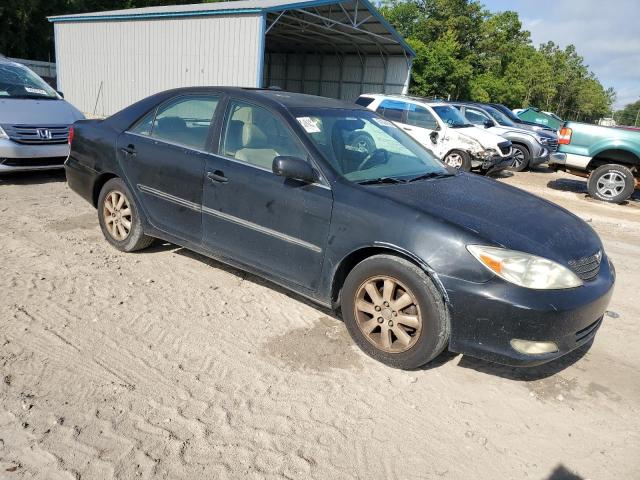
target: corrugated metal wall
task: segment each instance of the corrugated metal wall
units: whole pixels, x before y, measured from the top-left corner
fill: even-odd
[[[153,93],[176,87],[208,85],[258,86],[262,17],[258,15],[231,15],[230,16],[124,21],[82,22],[63,22],[55,24],[55,34],[58,86],[68,100],[83,112],[109,115]]]
[[[343,56],[306,54],[288,54],[271,52],[266,54],[263,83],[264,86],[277,86],[286,90],[349,100],[353,100],[363,93],[403,93],[407,85],[410,64],[404,56],[391,56],[384,59],[379,56],[367,56],[347,55]]]

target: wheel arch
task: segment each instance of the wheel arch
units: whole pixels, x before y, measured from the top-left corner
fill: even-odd
[[[356,265],[366,259],[376,255],[389,254],[403,258],[421,268],[429,277],[433,281],[444,300],[445,304],[449,304],[449,298],[443,285],[436,273],[428,264],[415,255],[401,247],[391,244],[381,242],[377,242],[369,246],[364,246],[352,251],[342,259],[334,270],[332,277],[331,290],[331,303],[334,308],[339,306],[341,302],[341,290],[348,275]]]
[[[592,171],[601,166],[610,163],[617,164],[621,164],[628,167],[635,168],[637,173],[638,166],[640,168],[640,159],[638,155],[623,146],[620,146],[616,148],[605,148],[595,153],[587,166],[588,171]]]
[[[118,175],[108,172],[106,173],[103,173],[98,176],[95,181],[93,186],[92,197],[92,202],[95,208],[97,208],[100,192],[105,184],[110,180],[114,178],[119,178]]]
[[[531,155],[532,149],[532,148],[529,144],[524,141],[520,139],[515,139],[517,140],[511,140],[512,145],[516,145],[520,147],[525,148],[527,152]]]

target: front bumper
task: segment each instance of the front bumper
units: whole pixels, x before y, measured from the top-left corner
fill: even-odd
[[[599,273],[596,278],[577,288],[564,290],[533,290],[515,286],[496,277],[483,285],[445,277],[441,279],[449,297],[451,316],[451,330],[450,350],[491,361],[512,366],[534,366],[556,359],[591,341],[599,328],[610,299],[615,281],[615,273],[607,258],[603,257]],[[557,352],[534,355],[521,354],[509,344],[512,339],[546,342],[554,342],[558,348]]]
[[[555,152],[550,155],[548,162],[550,166],[553,165],[566,165],[567,157],[568,156],[564,153],[559,152]]]
[[[504,157],[496,154],[489,157],[484,158],[478,157],[472,157],[472,168],[478,168],[487,173],[494,173],[503,170],[507,169],[511,164],[512,160],[512,155],[504,156]]]
[[[553,163],[564,162],[566,159],[566,155],[563,153],[550,151],[547,147],[543,147],[537,156],[532,156],[529,165],[532,166],[537,166],[542,164],[546,162],[550,165]]]
[[[37,170],[57,168],[62,168],[65,160],[69,152],[69,147],[67,143],[57,144],[31,145],[22,144],[6,139],[0,139],[0,173],[14,171]]]

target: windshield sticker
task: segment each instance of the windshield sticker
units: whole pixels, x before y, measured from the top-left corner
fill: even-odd
[[[372,118],[373,121],[379,125],[385,127],[390,127],[394,125],[390,122],[384,119],[380,118]]]
[[[321,131],[317,124],[312,118],[308,117],[298,117],[297,120],[306,131],[308,133],[320,133]]]
[[[36,94],[45,95],[46,97],[47,93],[45,90],[30,87],[24,87],[25,91]]]

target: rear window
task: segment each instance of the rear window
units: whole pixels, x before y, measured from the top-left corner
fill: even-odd
[[[364,107],[368,107],[374,100],[374,98],[367,97],[361,96],[354,102],[357,104]]]

